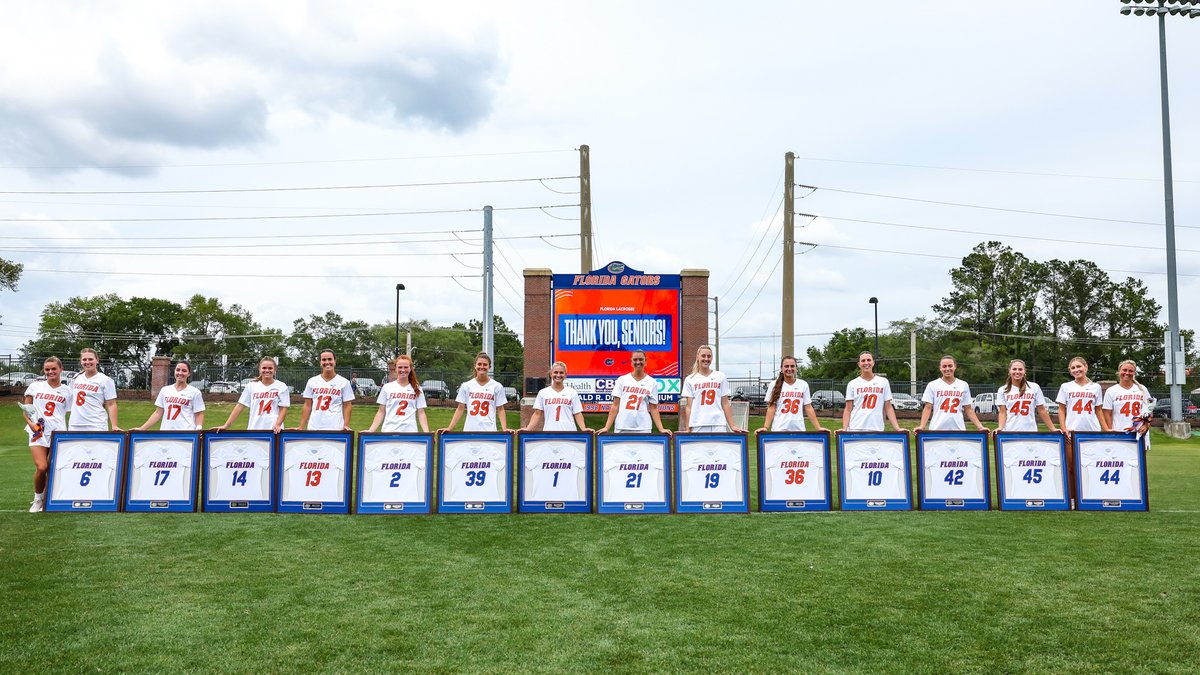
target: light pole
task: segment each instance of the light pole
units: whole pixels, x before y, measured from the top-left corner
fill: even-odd
[[[1179,334],[1178,299],[1173,198],[1173,184],[1170,133],[1165,21],[1167,15],[1183,15],[1193,18],[1200,18],[1200,0],[1133,0],[1133,6],[1129,6],[1131,0],[1121,0],[1125,5],[1120,11],[1122,15],[1152,16],[1158,19],[1162,131],[1163,141],[1164,187],[1168,298],[1168,336],[1165,352],[1166,377],[1171,393],[1171,424],[1166,431],[1173,436],[1171,425],[1183,437],[1187,437],[1188,429],[1178,428],[1183,425],[1182,412],[1182,383],[1177,375],[1181,369],[1182,347]]]
[[[400,292],[406,289],[403,283],[397,283],[395,288],[396,290],[396,303],[395,326],[395,344],[394,357],[398,357],[400,353],[399,338],[399,318]]]
[[[714,309],[712,313],[714,314],[715,333],[714,342],[714,351],[715,369],[720,371],[720,355],[719,338],[720,334],[719,327],[719,297],[715,296],[710,298],[714,304]]]
[[[871,297],[868,302],[874,306],[875,324],[875,350],[873,355],[876,360],[879,359],[879,342],[878,319],[878,299],[875,297]]]

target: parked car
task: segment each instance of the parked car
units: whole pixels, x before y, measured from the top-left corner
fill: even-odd
[[[253,381],[253,378],[246,378],[241,380],[238,386],[238,393],[244,392],[249,383]]]
[[[450,395],[449,389],[444,381],[436,380],[428,380],[421,383],[421,389],[427,399],[446,400]]]
[[[898,392],[894,392],[892,402],[894,410],[921,410],[923,405],[920,399],[907,393]]]
[[[510,386],[508,387],[504,387],[505,392],[507,401],[510,403],[518,401],[520,399],[520,395],[516,388]]]
[[[380,387],[372,379],[363,377],[357,377],[352,379],[356,392],[355,396],[361,398],[368,397],[373,397],[378,395]]]
[[[208,390],[209,393],[214,394],[234,394],[238,393],[238,384],[233,382],[219,381],[210,384]]]
[[[735,388],[730,398],[735,401],[747,401],[752,405],[763,405],[765,402],[766,393],[762,387],[757,385],[743,385]]]
[[[1168,396],[1157,400],[1152,410],[1152,415],[1157,418],[1169,419],[1171,415],[1171,400]],[[1200,407],[1185,399],[1182,404],[1182,413],[1184,418],[1194,418],[1200,416]]]
[[[15,388],[23,387],[38,379],[38,375],[34,373],[24,372],[12,372],[0,376],[0,382],[11,386]]]
[[[993,392],[986,392],[974,396],[972,405],[978,414],[992,414],[996,413],[996,402],[995,398],[996,394]]]
[[[1058,414],[1059,408],[1059,404],[1055,401],[1047,398],[1045,403],[1046,409],[1049,414],[1053,416]]]
[[[839,408],[845,406],[845,397],[843,393],[835,390],[818,390],[812,394],[812,404],[815,409]]]

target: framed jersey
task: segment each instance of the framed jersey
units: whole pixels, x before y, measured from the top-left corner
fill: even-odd
[[[351,452],[353,444],[353,432],[339,431],[286,431],[279,435],[279,460],[276,467],[278,491],[276,510],[281,513],[349,513]]]
[[[363,432],[358,435],[357,484],[355,512],[369,514],[428,514],[432,512],[433,433],[373,433]]]
[[[82,432],[56,431],[53,435],[49,460],[46,511],[86,511],[115,512],[120,510],[121,492],[125,475],[126,435],[121,432]]]
[[[508,513],[512,511],[512,462],[513,436],[507,433],[449,432],[438,435],[439,482],[438,511],[442,513]]]
[[[138,431],[129,433],[129,446],[124,508],[127,512],[194,512],[197,507],[198,462],[201,433],[193,431]]]
[[[1000,509],[1005,510],[1070,510],[1065,444],[1063,436],[1058,433],[1024,432],[1000,432],[995,435],[995,461]]]
[[[1149,511],[1145,437],[1131,433],[1111,432],[1074,432],[1072,436],[1077,502],[1077,509],[1089,511]]]
[[[670,438],[664,434],[601,434],[596,438],[597,490],[598,512],[608,514],[649,513],[671,513],[671,474],[669,470]]]
[[[844,432],[837,435],[840,501],[841,510],[911,510],[913,506],[908,433],[890,432]]]
[[[591,513],[593,505],[592,454],[592,435],[588,433],[546,432],[542,433],[523,433],[518,436],[519,471],[518,476],[518,511],[536,513]]]
[[[991,506],[991,487],[988,446],[989,434],[985,431],[921,431],[917,433],[918,508],[922,510],[989,510]]]
[[[206,512],[274,512],[277,484],[274,468],[275,463],[276,435],[271,431],[254,431],[246,430],[203,434],[203,492],[202,509]]]
[[[676,436],[674,461],[675,503],[677,513],[749,513],[747,443],[745,435],[729,433],[709,434],[688,433]]]
[[[810,511],[830,511],[832,506],[830,435],[828,431],[810,432],[764,432],[757,435],[758,463],[759,511],[766,512]]]

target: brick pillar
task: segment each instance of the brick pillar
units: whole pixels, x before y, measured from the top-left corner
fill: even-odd
[[[551,314],[552,270],[544,268],[530,268],[523,271],[525,281],[524,332],[524,365],[523,380],[519,388],[524,397],[536,396],[537,392],[525,390],[525,380],[529,378],[545,378],[551,362],[552,319]],[[521,426],[526,426],[533,413],[533,406],[521,405]]]
[[[700,346],[709,343],[709,330],[708,293],[709,271],[701,269],[685,269],[680,272],[681,278],[681,323],[682,351],[680,361],[681,377],[685,377],[691,373],[696,351]]]
[[[157,395],[162,388],[173,382],[173,374],[171,371],[171,358],[167,356],[152,356],[151,376],[150,399],[152,402],[156,400]]]

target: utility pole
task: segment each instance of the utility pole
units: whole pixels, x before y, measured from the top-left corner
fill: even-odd
[[[484,207],[483,250],[483,278],[484,282],[483,297],[482,351],[487,353],[494,363],[493,334],[494,329],[493,306],[493,207],[489,205]]]
[[[586,273],[594,269],[593,262],[593,241],[592,226],[591,193],[590,150],[587,144],[579,146],[580,164],[580,239],[581,273]]]
[[[795,260],[794,217],[794,167],[795,153],[788,151],[785,156],[784,197],[783,212],[783,239],[782,316],[781,337],[783,355],[794,355],[794,264]]]

